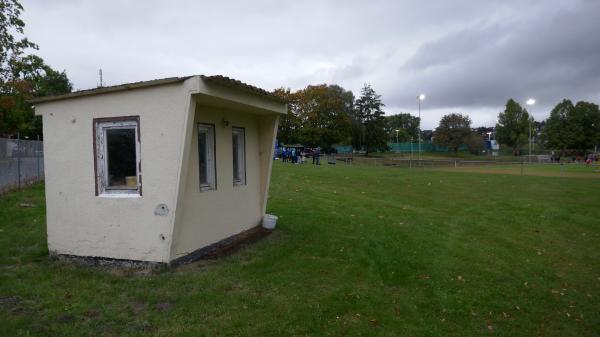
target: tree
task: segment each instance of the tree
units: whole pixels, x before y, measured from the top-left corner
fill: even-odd
[[[457,153],[459,147],[463,144],[466,144],[473,133],[470,128],[471,122],[470,118],[465,115],[454,113],[443,116],[438,127],[435,129],[433,139],[434,144],[447,148]]]
[[[72,90],[72,86],[67,77],[65,72],[57,72],[50,67],[38,56],[31,54],[26,54],[27,51],[39,49],[36,45],[23,36],[25,24],[19,17],[23,8],[17,0],[0,0],[0,136],[11,136],[18,132],[30,136],[41,135],[42,130],[40,117],[34,117],[33,108],[27,101],[34,97],[67,93]]]
[[[325,148],[330,148],[333,144],[343,143],[347,144],[350,140],[351,134],[351,116],[354,99],[353,93],[337,85],[312,85],[296,93],[298,102],[297,113],[302,127],[300,131],[300,138],[303,143],[310,146],[319,146]]]
[[[8,82],[4,86],[6,90],[0,93],[0,135],[5,135],[9,136],[14,135],[18,132],[25,136],[33,137],[42,135],[42,130],[41,117],[34,115],[33,107],[28,102],[30,98],[52,95],[57,95],[71,92],[72,86],[65,72],[58,72],[43,63],[42,59],[34,55],[23,58],[23,62],[15,66],[13,70],[18,76]]]
[[[285,144],[302,143],[308,146],[317,146],[328,148],[335,144],[342,143],[346,144],[351,140],[352,126],[351,118],[354,99],[353,93],[337,85],[323,85],[311,85],[295,92],[283,88],[275,90],[274,93],[288,103],[288,114],[280,120],[278,139]]]
[[[407,113],[400,113],[390,116],[386,116],[386,132],[389,137],[387,138],[396,141],[396,130],[398,130],[398,142],[404,142],[408,141],[411,139],[417,139],[420,121],[419,117],[413,116]]]
[[[485,148],[484,143],[485,141],[483,136],[476,132],[472,131],[468,137],[466,138],[465,143],[470,153],[475,154],[481,154],[482,152]]]
[[[580,151],[580,152],[584,152],[589,149],[592,149],[600,143],[600,111],[598,105],[590,102],[581,101],[577,102],[573,110],[573,115],[571,119],[572,128],[578,134],[574,137],[576,142],[571,147]]]
[[[4,94],[15,88],[7,84],[19,77],[15,71],[23,62],[25,56],[25,50],[30,49],[38,49],[37,45],[31,42],[25,37],[19,36],[24,34],[25,23],[20,19],[20,15],[23,8],[17,0],[0,0],[0,91]],[[16,33],[18,36],[12,35]]]
[[[355,111],[354,115],[356,120],[360,122],[364,127],[364,143],[367,157],[371,151],[386,150],[387,146],[385,130],[385,123],[384,112],[381,110],[384,105],[381,100],[381,96],[377,94],[371,86],[367,84],[365,84],[361,91],[361,96],[355,103]]]
[[[360,119],[356,115],[354,112],[351,117],[351,144],[354,149],[363,149],[365,131],[365,127]]]
[[[290,89],[278,88],[273,93],[287,103],[288,111],[286,115],[280,118],[278,128],[278,132],[277,136],[278,140],[285,144],[294,144],[300,142],[300,137],[299,135],[301,127],[300,119],[297,115],[297,101],[296,96]]]
[[[546,121],[546,125],[542,135],[547,147],[559,150],[563,156],[566,150],[575,142],[572,138],[573,130],[570,130],[570,123],[569,119],[574,108],[573,103],[569,100],[565,99],[554,107],[549,117]]]
[[[600,143],[600,111],[598,105],[592,103],[581,101],[574,105],[571,100],[565,99],[556,105],[551,112],[550,116],[546,121],[542,135],[547,147],[560,150],[562,156],[569,149],[581,152],[592,148]]]
[[[528,131],[530,121],[530,117],[527,111],[520,106],[521,105],[512,99],[509,99],[506,104],[505,110],[499,114],[496,126],[496,139],[502,144],[511,147],[515,156],[520,152],[520,147],[528,143],[529,132]]]

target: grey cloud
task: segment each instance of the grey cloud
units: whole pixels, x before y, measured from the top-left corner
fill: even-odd
[[[435,108],[462,106],[478,107],[501,106],[507,98],[523,99],[529,96],[537,97],[546,110],[564,97],[599,100],[600,78],[600,34],[594,33],[600,30],[598,18],[600,3],[587,2],[568,10],[561,10],[551,16],[546,13],[526,20],[469,28],[456,33],[449,34],[438,40],[424,45],[399,69],[399,73],[407,75],[407,88],[411,94],[397,95],[391,99],[398,105],[410,105],[414,100],[413,93],[426,88],[431,98],[428,102],[429,106]]]
[[[426,109],[436,109],[435,115],[461,107],[476,120],[485,120],[490,111],[499,110],[507,98],[535,96],[542,102],[554,103],[563,97],[598,100],[600,24],[596,17],[600,10],[597,0],[459,0],[449,1],[421,0],[385,1],[334,0],[282,1],[268,0],[215,2],[184,0],[173,2],[162,1],[22,0],[25,9],[26,35],[41,46],[39,53],[53,68],[65,69],[77,88],[83,89],[96,86],[98,68],[103,68],[106,82],[113,84],[188,74],[224,74],[269,89],[283,86],[295,89],[318,83],[336,83],[358,94],[363,83],[371,83],[382,97],[390,112],[413,111],[416,94],[424,90],[428,95]]]

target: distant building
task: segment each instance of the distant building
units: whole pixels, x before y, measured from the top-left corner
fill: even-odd
[[[499,151],[500,147],[499,143],[494,139],[490,140],[486,140],[485,143],[485,148],[489,150],[495,151]]]

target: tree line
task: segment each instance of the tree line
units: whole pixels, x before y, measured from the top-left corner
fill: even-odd
[[[399,142],[418,141],[421,119],[408,113],[402,113],[386,116],[383,110],[385,105],[370,84],[364,85],[357,99],[352,92],[337,85],[320,84],[322,85],[310,85],[294,92],[289,89],[281,88],[273,91],[288,104],[288,114],[280,120],[277,139],[284,144],[301,144],[312,147],[330,148],[335,145],[351,145],[355,149],[365,150],[367,156],[371,152],[388,150],[388,142]],[[443,117],[433,135],[434,143],[456,152],[462,144],[467,145],[470,151],[477,153],[483,149],[483,138],[471,129],[471,121],[468,116],[460,114],[450,114]]]
[[[383,111],[384,105],[381,98],[370,85],[365,84],[358,99],[352,92],[337,85],[320,84],[308,86],[295,92],[281,87],[273,92],[288,103],[288,114],[279,121],[278,139],[285,144],[301,144],[312,147],[330,148],[335,145],[351,145],[355,149],[362,149],[368,154],[374,151],[384,151],[388,149],[387,142],[405,142],[418,140],[420,125],[420,119],[407,113],[402,113],[386,116]],[[537,123],[527,110],[513,99],[509,99],[503,111],[499,113],[495,127],[474,129],[469,115],[458,113],[451,113],[442,117],[431,138],[434,144],[454,152],[465,146],[471,153],[480,154],[485,147],[483,133],[495,131],[495,139],[503,146],[510,148],[514,155],[520,155],[531,137],[536,137],[536,130],[541,129],[541,137],[535,142],[547,149],[559,150],[562,155],[568,151],[582,153],[600,144],[600,112],[597,104],[581,101],[574,104],[566,99],[556,105],[547,119]]]
[[[504,111],[499,114],[496,126],[496,138],[502,144],[510,147],[515,155],[520,154],[524,146],[529,143],[530,134],[535,135],[535,130],[541,128],[540,144],[546,148],[559,151],[561,155],[572,153],[583,154],[587,151],[594,150],[596,146],[600,145],[600,113],[599,106],[593,103],[582,101],[573,104],[571,100],[565,99],[556,105],[552,110],[549,117],[540,123],[536,122],[527,110],[514,100],[509,98]]]
[[[65,71],[61,72],[53,69],[44,62],[42,58],[33,53],[39,47],[24,36],[25,23],[20,17],[23,8],[17,0],[0,0],[0,137],[12,137],[18,133],[26,137],[42,136],[42,126],[40,117],[35,117],[32,105],[28,103],[29,99],[42,96],[64,94],[72,91],[72,85],[67,76]]]
[[[388,149],[387,143],[396,139],[401,142],[417,139],[420,122],[419,118],[406,113],[387,116],[383,110],[385,106],[379,94],[369,84],[365,84],[361,90],[360,96],[356,99],[352,92],[337,85],[319,84],[321,85],[310,85],[305,88],[293,92],[289,89],[281,88],[273,92],[288,104],[288,114],[280,120],[278,132],[278,140],[285,144],[294,144],[298,143],[311,147],[319,147],[328,149],[335,145],[351,145],[356,149],[362,149],[368,154],[375,151],[384,151]]]
[[[365,84],[361,91],[360,97],[356,99],[353,93],[337,85],[320,84],[322,85],[310,85],[303,89],[293,92],[289,89],[280,88],[273,92],[288,104],[288,114],[281,118],[278,131],[278,139],[285,144],[292,144],[299,143],[311,147],[319,147],[328,149],[337,144],[350,144],[355,148],[364,149],[368,156],[369,152],[386,150],[388,137],[387,121],[383,109],[384,105],[381,98],[370,85]]]

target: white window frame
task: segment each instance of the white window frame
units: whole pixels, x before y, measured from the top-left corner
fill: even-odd
[[[246,163],[245,132],[245,128],[241,127],[232,127],[232,163],[233,175],[232,177],[234,186],[246,185]],[[235,154],[233,150],[234,146],[233,139],[236,134],[238,135],[238,139],[240,142],[238,145],[238,170],[237,175],[241,178],[236,180],[235,175],[236,177],[235,167],[233,167],[233,161]]]
[[[130,197],[142,196],[142,190],[141,161],[140,155],[141,153],[139,116],[129,117],[105,118],[94,119],[95,143],[95,155],[96,195],[101,196]],[[135,133],[136,151],[136,171],[137,183],[136,187],[126,188],[111,188],[108,183],[108,158],[106,142],[107,135],[107,131],[115,129],[133,129]]]
[[[216,171],[216,150],[215,125],[206,123],[198,123],[198,173],[200,192],[216,190],[217,186]],[[200,162],[201,158],[200,154],[202,150],[200,147],[200,133],[207,133],[206,142],[206,149],[205,147],[207,162],[206,164],[207,168],[207,183],[202,183],[202,180],[200,167],[201,163]]]

